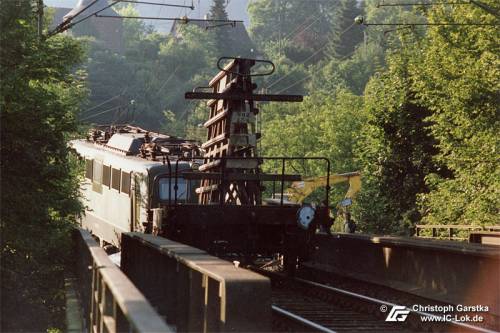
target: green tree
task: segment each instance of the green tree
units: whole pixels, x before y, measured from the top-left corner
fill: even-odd
[[[156,33],[141,20],[133,19],[124,19],[123,24],[123,39],[124,49],[122,54],[112,51],[94,38],[85,38],[89,56],[86,65],[88,73],[88,83],[91,94],[89,100],[81,116],[82,121],[101,123],[133,122],[141,126],[158,129],[163,118],[161,107],[163,101],[158,93],[164,82],[161,74],[169,76],[157,68],[160,67],[159,56],[161,45],[167,38]],[[122,7],[118,10],[121,15],[128,16],[135,16],[139,14],[132,5]]]
[[[354,171],[359,168],[354,156],[354,145],[359,139],[359,134],[365,120],[362,98],[344,90],[339,90],[335,94],[315,93],[305,99],[303,103],[292,104],[278,103],[270,104],[263,108],[262,131],[263,135],[261,140],[262,152],[263,156],[328,157],[331,162],[331,172],[336,173]],[[317,162],[311,163],[295,163],[294,168],[305,177],[326,175],[325,164]],[[332,190],[331,204],[337,204],[343,197],[347,188],[341,186],[335,186]]]
[[[3,1],[0,6],[0,72],[1,174],[1,203],[2,207],[1,228],[1,290],[2,306],[1,331],[44,331],[51,327],[64,329],[64,269],[71,251],[69,242],[75,216],[81,209],[78,199],[78,179],[73,171],[66,144],[67,135],[77,130],[75,116],[85,91],[82,81],[82,73],[75,72],[75,65],[82,59],[82,49],[74,39],[59,35],[46,40],[40,40],[37,35],[37,21],[32,9],[37,1]]]
[[[363,39],[363,29],[355,24],[354,19],[363,13],[363,11],[358,2],[350,0],[341,0],[339,5],[340,9],[340,13],[337,17],[338,22],[334,25],[331,33],[329,39],[328,51],[329,55],[338,58],[344,57],[352,54],[357,46]]]
[[[214,26],[219,26],[212,29],[212,38],[214,38],[215,43],[215,47],[219,50],[226,50],[227,54],[232,54],[234,42],[231,38],[230,32],[227,26],[225,26],[220,23],[214,23]],[[208,15],[209,19],[218,20],[228,20],[228,15],[226,11],[225,4],[225,0],[212,0],[212,4]]]
[[[140,42],[144,39],[147,34],[152,32],[152,28],[147,26],[143,20],[132,18],[123,19],[123,39],[125,46],[126,52],[137,50]],[[139,13],[133,4],[128,4],[116,10],[120,16],[139,16]]]
[[[170,39],[161,45],[159,56],[161,66],[157,73],[165,78],[163,82],[164,88],[157,91],[162,100],[161,111],[171,110],[175,114],[174,118],[176,122],[181,122],[183,126],[174,125],[178,129],[183,128],[185,132],[186,125],[198,125],[189,122],[190,116],[193,111],[195,104],[184,99],[184,93],[191,90],[195,87],[206,86],[211,77],[216,74],[217,70],[216,65],[217,61],[215,43],[213,39],[207,37],[206,32],[195,26],[188,25],[182,28],[182,40]],[[165,117],[166,122],[172,129],[172,118]],[[183,135],[183,132],[177,132],[178,135]],[[192,118],[194,122],[196,117]]]
[[[426,178],[432,192],[421,194],[421,207],[424,222],[435,224],[450,224],[499,225],[498,217],[500,204],[500,169],[498,165],[498,136],[500,126],[498,114],[500,60],[499,33],[498,26],[466,26],[442,26],[429,29],[422,57],[417,59],[411,68],[413,87],[422,103],[433,111],[429,119],[432,123],[432,133],[438,141],[439,152],[435,159],[440,163],[444,164],[453,174],[446,177],[433,173]],[[498,23],[498,18],[477,6],[471,4],[466,6],[456,6],[452,8],[440,6],[432,9],[428,14],[429,22],[452,22],[476,24]],[[498,12],[498,2],[490,0],[482,3]]]
[[[409,45],[388,57],[388,69],[371,79],[365,91],[365,105],[368,116],[368,126],[364,127],[363,136],[358,145],[358,157],[362,165],[363,189],[357,204],[356,214],[364,231],[382,233],[410,233],[412,228],[420,219],[416,199],[419,194],[429,192],[424,179],[429,173],[440,173],[432,158],[437,153],[436,142],[429,129],[430,124],[427,118],[432,112],[419,102],[411,85],[412,79],[408,71],[408,67],[417,47]]]
[[[181,129],[185,127],[187,115],[192,105],[184,100],[184,93],[198,86],[203,86],[216,71],[216,52],[215,43],[210,34],[194,25],[181,26],[178,32],[179,39],[172,36],[162,36],[150,29],[141,20],[127,19],[123,22],[125,54],[118,54],[107,49],[102,45],[91,40],[87,43],[89,50],[89,59],[86,65],[89,75],[88,81],[91,95],[81,119],[88,122],[103,123],[118,123],[129,122],[154,130],[162,128],[175,129],[177,135],[183,134]],[[119,10],[122,15],[133,16],[138,14],[133,7],[127,6]],[[174,113],[173,118],[168,111]],[[172,124],[173,119],[177,124]]]
[[[248,9],[250,20],[250,33],[259,50],[264,50],[268,57],[274,60],[283,54],[297,62],[307,58],[326,43],[329,34],[338,14],[338,7],[336,1],[313,1],[291,0],[258,0],[249,2]],[[321,51],[313,60],[318,61],[322,56]],[[278,54],[271,54],[269,49],[276,49]]]
[[[316,74],[309,88],[313,90],[334,91],[339,88],[346,88],[358,95],[362,95],[369,80],[376,72],[384,69],[385,65],[385,49],[376,43],[370,42],[365,45],[358,47],[350,57],[345,57],[340,59],[334,58],[330,60],[321,62],[315,66],[314,70]]]

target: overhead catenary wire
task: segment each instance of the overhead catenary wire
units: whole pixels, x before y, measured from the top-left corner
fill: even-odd
[[[447,1],[425,2],[417,2],[409,3],[411,2],[401,3],[384,3],[384,2],[377,4],[377,7],[386,7],[393,6],[391,7],[413,6],[425,6],[448,5],[473,5],[480,8],[485,11],[497,17],[500,17],[499,11],[496,9],[476,0],[460,1]],[[468,24],[471,25],[479,25],[477,24]]]
[[[99,1],[95,0],[83,8],[76,14],[72,17],[58,25],[55,29],[48,33],[48,38],[56,34],[64,31],[69,29],[75,25],[80,23],[95,15],[95,16],[99,16],[97,14],[111,7],[120,2],[124,2],[138,4],[156,5],[158,6],[169,7],[188,8],[194,11],[194,5],[192,1],[190,5],[183,5],[160,3],[150,2],[146,1],[134,0],[117,0],[108,5],[101,9],[93,13],[88,15],[82,19],[75,22],[72,22],[73,19],[92,6]]]
[[[119,108],[121,107],[117,108],[113,115],[112,119],[111,124],[112,125],[116,124],[120,118],[121,108]]]
[[[122,1],[123,0],[116,0],[112,2],[112,3],[93,13],[88,15],[81,19],[75,22],[69,22],[60,28],[58,30],[57,28],[51,32],[49,32],[48,37],[50,37],[58,33],[65,31],[78,24],[88,19],[93,16],[97,16],[97,14],[109,8]]]
[[[184,5],[186,4],[181,5],[164,3],[159,3],[143,1],[133,0],[122,0],[122,2],[129,3],[138,4],[153,5],[167,7],[171,7],[184,8],[194,10],[195,8],[193,3],[190,4],[192,5]]]
[[[160,94],[163,89],[174,76],[179,68],[180,68],[180,65],[178,65],[165,81],[162,85],[158,90],[156,94],[156,98],[158,98]],[[162,106],[161,104],[163,103],[160,103],[161,109],[162,109],[166,106]]]
[[[328,45],[330,41],[326,41],[324,45],[317,50],[310,56],[304,60],[296,64],[297,65],[306,63],[308,61],[324,50]],[[266,89],[269,89],[286,78],[297,71],[295,69],[290,72],[267,86]],[[352,28],[356,23],[352,23],[351,25],[344,30],[339,34],[339,38],[341,36]]]
[[[190,22],[207,22],[230,23],[243,23],[243,20],[233,20],[211,19],[197,19],[185,17],[176,18],[172,17],[154,17],[132,16],[119,16],[105,15],[101,15],[95,14],[96,17],[104,18],[125,19],[134,19],[155,20],[178,21],[186,24]]]
[[[305,81],[313,76],[314,72],[312,73],[306,74],[303,78],[299,80],[277,92],[277,94],[280,94],[293,87]],[[353,55],[356,51],[357,50],[355,50],[350,53],[339,59],[340,60],[344,60]]]
[[[316,14],[311,14],[310,16],[306,18],[303,22],[296,27],[289,33],[284,37],[283,36],[283,40],[287,40],[290,36],[295,35],[296,32],[299,31],[299,34],[303,29],[304,25],[310,21]],[[317,21],[320,17],[317,17],[313,22]],[[307,28],[309,27],[308,25]]]
[[[117,95],[114,96],[105,101],[82,112],[82,113],[86,113],[95,109],[123,95],[127,89],[126,87],[122,92]]]
[[[411,2],[403,3],[385,3],[383,2],[376,5],[376,7],[388,7],[392,6],[396,7],[411,6],[426,6],[447,5],[469,5],[472,3],[469,1],[439,1],[435,2],[419,2],[409,3]]]
[[[65,25],[70,23],[71,21],[72,20],[78,16],[87,9],[89,8],[99,1],[100,0],[93,0],[93,1],[83,8],[81,10],[71,17],[69,19],[65,20],[58,25],[52,32],[57,31],[65,26]],[[50,36],[50,33],[49,34]]]
[[[85,121],[94,117],[110,112],[122,107],[124,107],[124,105],[121,105],[114,107],[98,113],[91,115],[80,120],[81,121]]]
[[[157,97],[166,85],[173,77],[176,73],[180,66],[181,65],[178,65],[165,81],[159,89],[156,95]]]
[[[295,33],[294,33],[296,30],[295,28],[294,31],[283,38],[283,43],[287,41],[292,35],[293,32],[293,36],[292,38],[294,38],[311,27],[313,25],[319,20],[322,18],[320,17],[318,17],[312,22],[308,25],[299,30]],[[299,25],[302,26],[303,24]]]
[[[387,22],[389,23],[363,23],[363,25],[368,26],[499,26],[500,22],[494,23],[470,23],[448,22],[422,23],[410,22],[412,23],[398,22],[391,23]]]

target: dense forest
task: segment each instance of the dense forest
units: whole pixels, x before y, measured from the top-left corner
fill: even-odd
[[[2,1],[0,5],[0,82],[1,138],[2,330],[19,330],[19,312],[22,308],[24,331],[61,330],[64,317],[61,291],[70,230],[82,208],[78,200],[78,164],[67,155],[66,141],[91,123],[133,123],[143,127],[203,140],[206,133],[198,126],[207,117],[205,105],[184,101],[184,92],[205,84],[216,72],[216,61],[220,56],[261,57],[276,63],[276,74],[258,80],[259,89],[268,93],[304,94],[304,103],[261,103],[258,122],[263,135],[259,146],[264,156],[325,156],[331,159],[333,172],[362,171],[363,187],[351,210],[361,232],[412,235],[415,224],[499,225],[500,177],[498,150],[500,84],[499,7],[496,0],[483,0],[463,5],[407,6],[380,7],[378,0],[354,1],[252,0],[248,6],[250,42],[245,42],[232,26],[209,27],[193,24],[177,25],[175,35],[160,34],[142,20],[123,19],[123,52],[113,52],[82,25],[73,29],[72,35],[60,34],[47,39],[39,36],[37,29],[37,1]],[[226,19],[225,0],[211,0],[210,19]],[[132,4],[121,4],[115,8],[120,15],[133,16],[138,13]],[[335,206],[342,197],[342,189],[333,189],[331,205]],[[50,10],[46,10],[44,35],[48,29]],[[312,175],[321,172],[313,168]]]

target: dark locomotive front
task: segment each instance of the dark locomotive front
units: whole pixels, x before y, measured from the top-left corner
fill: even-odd
[[[209,99],[210,117],[204,125],[208,131],[207,141],[202,145],[203,152],[202,163],[197,170],[182,171],[177,169],[178,161],[168,161],[170,173],[155,180],[155,187],[170,192],[159,201],[155,216],[156,229],[159,234],[171,239],[203,249],[221,257],[236,258],[249,263],[274,257],[278,254],[284,256],[285,269],[293,271],[299,260],[307,257],[312,238],[320,227],[328,231],[331,223],[328,212],[328,200],[329,184],[325,186],[323,198],[315,205],[300,205],[287,201],[286,190],[291,182],[303,180],[301,175],[287,173],[294,165],[312,162],[323,165],[325,174],[329,177],[330,163],[326,158],[292,158],[288,157],[270,158],[257,156],[256,142],[260,134],[255,132],[255,116],[259,111],[255,106],[255,101],[302,101],[302,96],[253,94],[256,85],[252,81],[253,74],[251,69],[259,60],[235,58],[223,67],[218,64],[220,71],[209,83],[208,91],[186,93],[186,98],[199,99]],[[192,188],[197,193],[197,203],[192,202],[193,198],[186,197],[185,193],[193,193]],[[269,164],[277,167],[278,172],[270,172]],[[263,62],[267,66],[274,68],[273,63]]]

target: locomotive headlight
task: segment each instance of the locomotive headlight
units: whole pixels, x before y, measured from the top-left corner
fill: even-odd
[[[305,230],[307,230],[314,219],[315,211],[315,210],[312,206],[308,204],[305,204],[298,210],[297,215],[297,222],[299,226],[300,227]]]
[[[194,170],[199,170],[200,164],[196,162],[191,162],[190,165],[191,169]]]

